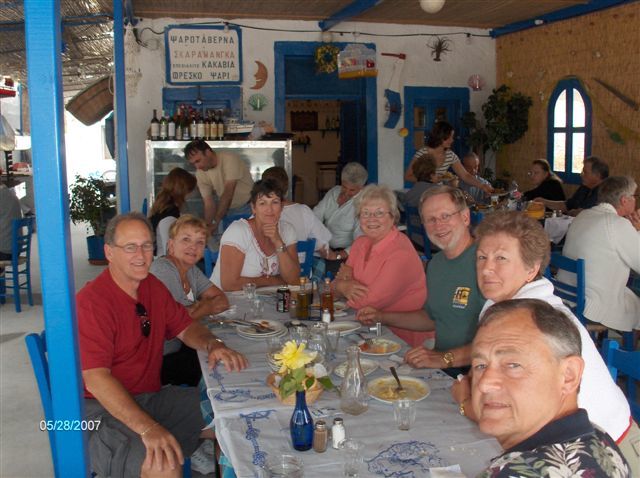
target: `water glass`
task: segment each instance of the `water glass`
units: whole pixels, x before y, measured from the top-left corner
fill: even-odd
[[[258,297],[254,297],[254,298],[251,302],[251,313],[254,319],[262,318],[264,314],[264,304],[262,300]]]
[[[302,460],[292,455],[283,454],[279,457],[269,460],[265,467],[256,470],[256,473],[259,478],[304,478],[304,472]]]
[[[415,421],[416,415],[416,408],[415,401],[410,399],[399,399],[393,402],[394,416],[396,424],[399,430],[409,430]]]
[[[309,337],[309,329],[306,325],[300,324],[298,325],[292,325],[289,331],[290,336],[291,340],[294,340],[297,344],[306,343]]]
[[[327,330],[326,336],[328,347],[329,352],[334,353],[338,352],[338,348],[340,336],[340,330]]]
[[[353,478],[358,477],[364,462],[364,450],[365,446],[362,442],[352,439],[347,439],[341,442],[341,447],[343,456],[344,476]]]
[[[256,295],[256,284],[254,283],[247,283],[243,285],[243,289],[244,297],[250,300],[251,300],[255,299]]]

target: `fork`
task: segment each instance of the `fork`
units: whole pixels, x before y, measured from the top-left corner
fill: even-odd
[[[365,337],[362,333],[358,332],[357,335],[368,345],[373,345],[373,340],[374,339]]]

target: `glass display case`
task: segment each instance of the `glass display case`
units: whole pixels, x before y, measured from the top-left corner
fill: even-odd
[[[272,166],[280,166],[285,168],[290,179],[288,197],[291,197],[292,175],[291,140],[279,140],[277,141],[207,141],[214,151],[222,149],[237,154],[248,166],[254,181],[258,180],[264,170]],[[146,181],[148,205],[150,209],[165,177],[173,168],[180,167],[195,174],[195,168],[184,158],[183,149],[189,141],[154,141],[146,140]],[[203,217],[203,208],[202,199],[197,188],[188,198],[185,208],[187,212]]]

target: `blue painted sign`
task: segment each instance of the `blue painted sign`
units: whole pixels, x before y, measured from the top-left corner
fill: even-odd
[[[183,25],[174,25],[165,28],[166,74],[166,81],[173,85],[189,85],[198,84],[207,85],[238,84],[242,82],[241,33],[239,28],[230,27],[226,30],[221,26]]]

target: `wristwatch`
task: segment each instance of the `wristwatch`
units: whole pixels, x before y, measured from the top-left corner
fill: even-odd
[[[446,366],[445,368],[449,368],[453,366],[454,360],[454,355],[451,351],[447,352],[442,355],[442,359],[444,362]]]
[[[465,416],[466,416],[465,407],[465,402],[469,400],[469,398],[466,398],[460,402],[459,407],[459,411],[460,415]]]
[[[280,253],[285,251],[286,250],[286,246],[283,242],[283,244],[275,249],[276,253]]]
[[[224,341],[221,339],[217,337],[213,337],[209,342],[207,345],[207,352],[208,354],[211,350],[209,348],[210,343],[211,345],[211,340],[218,343],[224,347],[225,346],[226,346]]]
[[[339,252],[336,256],[336,260],[338,260],[338,261],[342,259],[342,257],[340,253]]]

